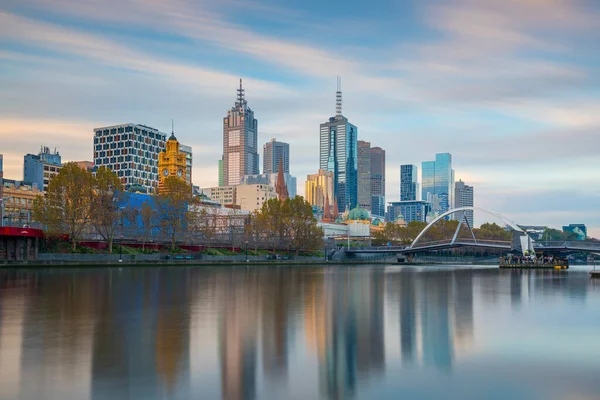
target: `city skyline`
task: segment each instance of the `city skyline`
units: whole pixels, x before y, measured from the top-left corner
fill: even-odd
[[[333,76],[343,75],[347,117],[362,129],[357,138],[379,144],[388,151],[386,193],[387,202],[399,199],[399,165],[419,163],[437,152],[453,153],[457,177],[477,187],[478,204],[524,224],[562,225],[583,222],[590,226],[590,236],[600,235],[600,216],[596,211],[600,193],[594,183],[600,171],[596,158],[599,96],[592,88],[599,72],[591,67],[598,54],[589,52],[595,42],[600,12],[592,1],[557,2],[521,2],[518,11],[514,3],[456,1],[412,3],[389,8],[385,19],[374,9],[358,15],[356,6],[340,7],[333,2],[314,14],[311,2],[293,7],[280,2],[247,3],[226,13],[214,2],[149,5],[133,10],[131,2],[93,1],[78,6],[59,0],[51,6],[40,0],[28,0],[0,11],[0,31],[6,40],[0,47],[0,83],[3,87],[1,135],[5,178],[22,178],[21,158],[44,144],[59,150],[64,160],[91,159],[89,140],[93,128],[130,121],[145,124],[167,133],[171,118],[178,120],[178,139],[194,148],[194,184],[201,186],[216,186],[223,110],[231,106],[231,93],[241,75],[250,93],[253,108],[261,120],[259,145],[274,136],[294,147],[293,173],[301,177],[314,173],[318,164],[317,125],[332,114]],[[395,29],[399,18],[407,23],[403,30]],[[159,28],[150,22],[159,18],[163,22]],[[275,21],[287,21],[285,30]],[[528,58],[517,55],[529,51]],[[250,14],[255,18],[238,18]]]

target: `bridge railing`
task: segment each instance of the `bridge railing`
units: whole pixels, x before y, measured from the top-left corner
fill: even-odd
[[[455,244],[458,246],[462,246],[471,244],[476,245],[495,245],[500,246],[511,245],[511,241],[491,240],[479,240],[481,239],[474,240],[471,238],[462,238],[454,240],[449,239],[434,241],[423,242],[419,242],[411,248],[413,249],[430,247],[443,245],[450,244]]]

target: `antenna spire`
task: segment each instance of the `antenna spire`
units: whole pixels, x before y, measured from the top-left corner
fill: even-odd
[[[240,86],[238,90],[237,91],[237,104],[238,106],[242,106],[246,104],[245,95],[245,90],[243,89],[242,80],[240,77]]]
[[[172,119],[172,134],[174,134],[174,119]]]
[[[342,117],[342,101],[341,80],[341,76],[337,76],[337,82],[336,103],[336,117]]]

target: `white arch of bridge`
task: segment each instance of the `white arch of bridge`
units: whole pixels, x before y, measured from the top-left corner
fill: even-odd
[[[520,228],[517,224],[503,216],[499,214],[489,210],[478,207],[469,206],[465,206],[452,209],[440,215],[428,224],[414,240],[409,248],[413,249],[413,247],[421,238],[433,225],[447,216],[461,212],[468,211],[480,211],[486,213],[499,219],[503,221],[512,228],[517,231],[523,234],[528,235],[524,230]]]

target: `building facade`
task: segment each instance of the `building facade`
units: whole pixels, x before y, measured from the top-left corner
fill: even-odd
[[[413,201],[420,200],[420,189],[418,173],[418,166],[414,165],[401,165],[400,170],[400,201]]]
[[[333,209],[334,189],[334,176],[333,172],[320,169],[317,174],[308,175],[305,184],[305,198],[313,207],[317,207],[321,210],[324,210],[327,200]]]
[[[242,86],[242,81],[240,78],[240,86],[236,103],[227,113],[223,120],[223,184],[227,186],[240,184],[244,175],[251,175],[259,173],[259,157],[257,152],[258,132],[258,121],[254,116],[254,112],[249,108],[245,99],[244,90]]]
[[[370,149],[371,169],[370,177],[371,187],[371,215],[383,218],[385,215],[385,188],[386,182],[385,178],[386,174],[385,161],[385,150],[379,147],[373,147]]]
[[[257,184],[270,185],[276,188],[278,173],[262,173],[264,174],[247,175],[242,178],[241,184]],[[292,176],[288,173],[283,173],[284,179],[288,192],[290,198],[296,197],[297,193],[297,181],[296,177]]]
[[[193,155],[191,146],[188,146],[180,143],[179,148],[180,152],[184,154],[186,158],[186,171],[185,178],[186,182],[190,185],[192,185],[192,179],[193,159]]]
[[[3,156],[4,155],[0,154],[0,179],[4,178],[3,177]],[[0,197],[1,199],[1,195]]]
[[[223,159],[220,159],[218,162],[218,186],[224,186],[224,174],[223,163]]]
[[[170,177],[175,177],[188,183],[187,174],[187,155],[180,150],[180,145],[173,132],[166,144],[166,148],[159,155],[158,163],[159,177],[158,194],[165,194],[165,180]]]
[[[354,208],[358,203],[358,183],[357,144],[358,131],[357,127],[349,122],[347,118],[342,115],[342,98],[341,89],[338,82],[338,89],[336,99],[336,116],[331,118],[326,122],[320,125],[320,169],[333,172],[334,176],[334,196],[340,210],[349,210]]]
[[[232,206],[236,204],[236,186],[219,186],[217,187],[203,188],[199,191],[208,196],[212,200],[224,206]]]
[[[431,203],[432,207],[432,213],[437,214],[441,214],[451,209],[454,204],[454,171],[452,168],[452,156],[448,153],[441,153],[436,155],[435,161],[427,161],[422,163],[422,200]]]
[[[431,204],[425,201],[401,201],[399,202],[390,202],[388,208],[388,220],[391,222],[395,222],[400,216],[407,223],[414,221],[422,222],[426,222],[426,219],[431,210]]]
[[[563,232],[568,233],[572,233],[577,235],[577,240],[586,240],[587,236],[587,229],[586,225],[582,224],[570,224],[567,226],[563,226],[562,228]]]
[[[276,139],[271,139],[271,141],[266,143],[263,147],[263,174],[269,174],[278,173],[280,162],[283,166],[283,172],[289,175],[290,167],[290,149],[288,143],[276,141]]]
[[[474,191],[473,187],[466,184],[461,180],[455,183],[455,201],[454,206],[455,208],[468,206],[473,207],[474,205]],[[464,214],[471,227],[473,227],[474,221],[474,213],[472,210],[464,211]]]
[[[109,168],[119,176],[126,190],[133,185],[140,185],[149,193],[156,193],[159,181],[158,160],[159,155],[165,147],[167,135],[154,128],[138,124],[129,123],[120,125],[110,126],[94,129],[94,163],[95,167],[103,166]]]
[[[237,204],[241,210],[251,212],[261,209],[264,203],[271,199],[277,199],[278,196],[274,187],[270,185],[258,184],[252,185],[238,185],[236,188],[237,193],[236,194]]]
[[[33,186],[44,192],[47,190],[50,179],[58,174],[62,167],[62,162],[60,154],[57,151],[51,152],[49,148],[45,146],[43,146],[37,155],[31,154],[24,155],[24,177],[23,181],[31,183]]]
[[[357,142],[358,186],[358,203],[359,207],[369,211],[371,210],[371,146],[370,142],[360,140]]]
[[[30,224],[32,222],[33,204],[36,197],[43,194],[36,185],[30,182],[2,179],[2,203],[0,206],[2,210],[3,225],[13,225],[21,226]]]

